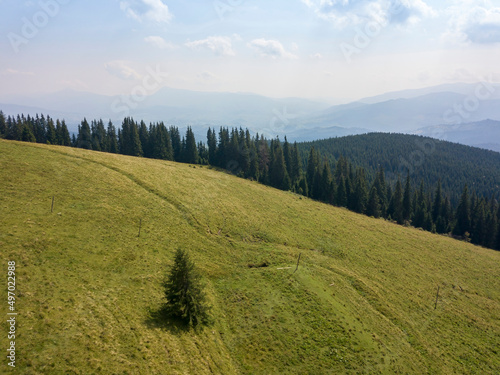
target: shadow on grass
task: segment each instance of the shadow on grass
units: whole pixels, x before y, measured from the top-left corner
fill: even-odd
[[[146,326],[150,329],[161,329],[166,330],[173,334],[178,334],[190,331],[192,327],[187,323],[183,320],[176,317],[170,316],[165,308],[163,307],[156,309],[151,309],[148,311],[148,315],[145,321]]]

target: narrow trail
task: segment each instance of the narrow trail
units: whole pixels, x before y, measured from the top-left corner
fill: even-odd
[[[53,149],[49,149],[48,151],[58,154],[77,159],[82,160],[96,164],[120,174],[128,179],[143,189],[168,203],[178,210],[185,220],[200,233],[204,232],[202,224],[198,220],[189,210],[189,209],[180,202],[173,198],[163,193],[154,187],[149,185],[132,174],[125,171],[117,167],[109,165],[103,162],[84,157]]]

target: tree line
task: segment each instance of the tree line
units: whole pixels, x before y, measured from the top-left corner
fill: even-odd
[[[451,203],[454,207],[458,206],[465,183],[481,196],[499,198],[500,187],[500,154],[495,152],[416,135],[385,133],[371,133],[359,135],[327,139],[310,142],[299,143],[299,148],[303,162],[307,161],[310,150],[312,146],[333,165],[342,156],[358,167],[364,168],[371,181],[381,165],[386,173],[387,182],[394,186],[398,177],[404,178],[408,172],[417,189],[422,180],[426,189],[434,190],[437,184],[441,180],[442,191],[449,197]]]
[[[146,125],[144,121],[138,122],[129,117],[124,119],[118,132],[110,120],[106,127],[102,120],[82,121],[78,127],[78,133],[70,138],[65,122],[42,116],[29,117],[19,116],[6,118],[0,110],[0,137],[14,140],[62,145],[113,153],[195,164],[203,164],[224,169],[237,176],[250,179],[282,190],[295,192],[313,199],[377,218],[382,218],[441,234],[448,234],[482,246],[500,250],[500,207],[494,196],[489,199],[475,192],[469,192],[467,184],[463,187],[458,204],[453,204],[448,193],[444,193],[440,179],[433,189],[427,189],[423,178],[415,189],[408,170],[404,181],[398,173],[395,183],[386,180],[385,168],[381,164],[374,174],[368,173],[365,167],[353,165],[343,154],[333,159],[330,153],[323,155],[312,145],[305,159],[300,149],[305,144],[289,143],[286,138],[281,142],[279,138],[269,140],[258,134],[251,136],[249,129],[221,127],[218,132],[210,127],[207,132],[207,143],[196,142],[192,128],[188,127],[182,138],[178,128],[174,126],[166,127],[162,122]]]

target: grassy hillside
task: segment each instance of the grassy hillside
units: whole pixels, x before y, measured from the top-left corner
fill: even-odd
[[[73,149],[0,140],[0,259],[6,275],[7,261],[17,261],[17,374],[374,374],[379,373],[494,374],[500,372],[500,253],[425,232],[366,217],[208,169],[172,163]],[[205,279],[215,323],[196,332],[156,320],[154,313],[163,302],[161,283],[179,245],[189,250]],[[1,306],[2,317],[7,315],[6,281]],[[0,365],[0,373],[9,373],[5,360]],[[7,346],[6,333],[0,334],[2,348]],[[438,285],[440,293],[437,309],[433,309]],[[270,267],[248,268],[266,261]],[[298,255],[302,254],[298,271],[294,273]],[[142,234],[138,237],[139,222],[142,218]],[[52,195],[56,200],[51,213]]]

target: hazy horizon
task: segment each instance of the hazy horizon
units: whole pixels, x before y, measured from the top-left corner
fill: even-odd
[[[141,93],[151,94],[163,87],[200,91],[252,93],[273,98],[296,97],[340,103],[394,91],[421,88],[449,83],[486,81],[500,83],[500,73],[497,66],[500,56],[500,7],[487,0],[480,1],[368,0],[357,1],[307,0],[263,2],[238,0],[192,1],[189,6],[178,0],[117,0],[77,2],[66,0],[17,1],[2,0],[0,52],[3,58],[0,62],[1,96],[53,92],[69,89],[105,95],[127,95],[139,87]]]

